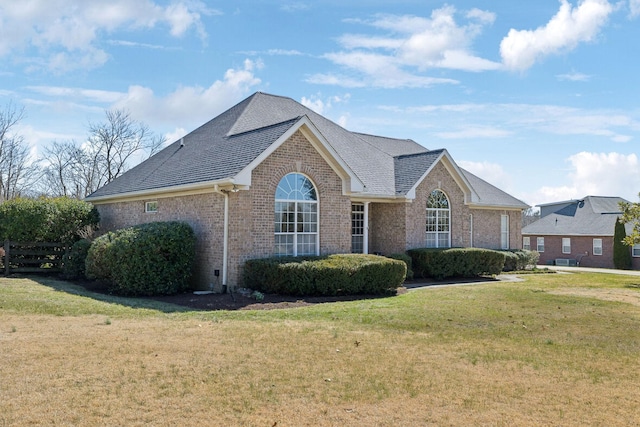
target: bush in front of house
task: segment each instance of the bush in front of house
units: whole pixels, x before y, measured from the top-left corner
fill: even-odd
[[[87,255],[92,242],[87,239],[81,239],[74,243],[71,247],[69,251],[65,256],[63,260],[62,274],[63,278],[70,280],[82,279],[86,278],[85,273],[85,266]]]
[[[188,224],[180,222],[155,222],[135,226],[108,233],[95,239],[89,249],[86,260],[86,273],[88,278],[108,281],[111,292],[121,295],[137,296],[169,295],[187,291],[192,273],[196,240],[194,232]]]
[[[412,259],[414,274],[420,277],[430,277],[439,280],[449,277],[474,277],[484,275],[497,275],[502,271],[505,261],[505,256],[504,252],[486,249],[474,248],[453,248],[443,249],[422,248],[418,249],[412,249],[407,252]]]
[[[380,256],[360,254],[337,254],[320,257],[283,257],[247,260],[244,267],[244,284],[261,292],[289,295],[305,296],[316,295],[329,296],[338,295],[387,294],[395,291],[404,281],[406,273],[406,264],[401,261]]]
[[[520,271],[524,270],[528,267],[535,267],[537,264],[540,256],[538,252],[529,250],[520,249],[516,250],[503,251],[505,255],[505,263],[503,269],[504,272],[515,271]]]
[[[10,200],[0,204],[0,241],[9,240],[16,242],[50,242],[71,244],[80,239],[92,229],[97,227],[99,220],[99,215],[94,206],[86,202],[66,197],[42,198],[35,199],[19,198]]]
[[[414,273],[412,269],[412,260],[410,256],[408,254],[404,253],[396,253],[394,254],[388,255],[388,258],[394,259],[402,261],[406,264],[407,270],[406,276],[405,280],[412,280],[414,277]]]

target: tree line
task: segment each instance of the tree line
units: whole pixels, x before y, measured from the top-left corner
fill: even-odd
[[[82,199],[122,174],[136,163],[154,154],[162,148],[164,138],[153,133],[146,124],[132,118],[129,112],[123,109],[107,110],[103,121],[88,124],[86,140],[79,142],[74,140],[54,141],[43,149],[39,156],[34,157],[30,146],[19,132],[19,124],[25,117],[25,109],[11,102],[0,110],[0,202],[22,197],[61,196]]]

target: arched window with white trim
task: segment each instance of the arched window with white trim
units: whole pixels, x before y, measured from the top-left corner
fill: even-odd
[[[451,243],[450,222],[450,208],[449,201],[445,193],[440,190],[433,190],[427,198],[426,215],[426,247],[435,248],[443,248],[450,247]]]
[[[299,173],[290,173],[282,178],[276,190],[275,201],[275,215],[274,219],[275,231],[275,255],[280,256],[291,256],[314,255],[319,254],[318,221],[318,198],[316,188],[309,178]]]

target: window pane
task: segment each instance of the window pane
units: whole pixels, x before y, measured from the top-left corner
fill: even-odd
[[[281,179],[276,190],[274,212],[275,251],[276,255],[308,255],[317,253],[318,212],[316,191],[312,182],[302,174],[291,173]]]
[[[593,239],[593,255],[602,255],[602,239]]]
[[[544,252],[544,237],[538,237],[537,240],[537,251],[540,252]]]
[[[523,249],[526,250],[530,250],[530,237],[523,237]]]

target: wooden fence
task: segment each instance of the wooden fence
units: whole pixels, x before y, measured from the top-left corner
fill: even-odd
[[[5,241],[4,245],[0,250],[0,261],[2,261],[2,269],[5,275],[16,273],[53,273],[60,272],[65,255],[68,254],[69,247],[61,243],[50,243],[32,242],[22,243]]]

